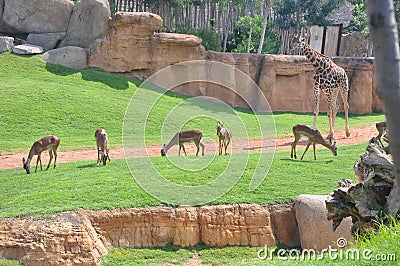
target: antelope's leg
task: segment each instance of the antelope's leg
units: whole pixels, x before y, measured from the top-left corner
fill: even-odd
[[[41,155],[40,152],[37,156],[37,160],[36,164],[35,173],[37,172],[38,163],[40,162],[41,169],[42,171]]]
[[[313,148],[314,156],[314,160],[316,160],[316,147],[315,149],[316,144],[314,142],[313,144]]]
[[[54,155],[54,168],[56,168],[57,152],[56,150],[53,151]]]
[[[53,158],[52,150],[49,150],[49,155],[50,157],[48,165],[46,168],[46,171],[49,169],[51,162]]]
[[[310,144],[311,146],[311,141],[309,141],[306,147],[305,151],[304,151],[302,156],[301,159],[302,160],[305,154],[309,148]]]

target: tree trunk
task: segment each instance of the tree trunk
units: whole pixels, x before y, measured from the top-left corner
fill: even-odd
[[[247,53],[250,53],[251,44],[252,32],[253,26],[252,28],[252,23],[250,23],[250,29],[248,41],[247,46]]]
[[[258,47],[257,54],[261,54],[265,36],[267,23],[268,20],[267,11],[269,7],[270,3],[269,1],[263,6],[265,7],[263,11],[263,15],[264,17],[262,25],[262,31],[260,39],[260,42]]]
[[[393,2],[389,0],[366,0],[366,8],[368,16],[368,22],[373,44],[373,51],[375,59],[374,63],[375,65],[376,85],[377,93],[382,101],[387,121],[389,138],[391,145],[391,151],[395,166],[395,181],[387,202],[386,209],[391,215],[395,216],[400,211],[400,148],[400,116],[398,109],[398,105],[400,101],[400,62],[398,40],[397,25],[395,20]]]

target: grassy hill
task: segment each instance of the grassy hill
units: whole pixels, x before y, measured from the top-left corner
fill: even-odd
[[[44,62],[39,56],[21,56],[9,53],[1,53],[0,58],[0,104],[2,112],[0,112],[0,154],[18,152],[27,152],[34,141],[46,135],[54,134],[61,138],[60,150],[68,150],[95,147],[94,132],[99,127],[105,128],[109,135],[111,148],[122,145],[122,127],[126,110],[130,101],[140,85],[139,81],[125,78],[92,68],[79,71]],[[206,140],[216,140],[215,128],[217,120],[223,121],[229,128],[233,129],[233,135],[235,139],[261,138],[260,125],[252,112],[240,109],[230,109],[223,105],[210,102],[198,101],[190,101],[188,97],[172,93],[160,94],[156,91],[143,89],[142,98],[137,102],[136,110],[147,109],[149,104],[154,104],[145,100],[158,93],[160,97],[151,110],[150,114],[146,117],[135,117],[135,121],[139,124],[146,123],[146,144],[160,144],[169,140],[177,129],[197,128],[202,130]],[[290,135],[292,126],[297,123],[312,123],[312,114],[286,113],[275,113],[273,117],[275,123],[277,136]],[[350,119],[350,127],[369,125],[384,119],[382,114],[371,114],[366,116],[352,115]],[[328,121],[326,117],[320,116],[318,122],[320,131],[328,131]],[[337,129],[344,129],[344,117],[339,115],[336,126]],[[196,116],[186,121],[175,121],[184,114],[193,114]],[[268,130],[274,130],[274,125],[270,124]],[[137,139],[144,137],[138,134]],[[164,132],[162,128],[169,129]],[[264,118],[269,115],[259,117]]]

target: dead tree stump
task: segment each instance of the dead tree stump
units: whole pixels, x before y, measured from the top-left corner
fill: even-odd
[[[350,180],[343,180],[339,181],[339,185],[328,197],[326,201],[326,207],[328,211],[328,220],[333,220],[333,231],[337,228],[341,222],[345,217],[351,216],[353,224],[352,229],[352,234],[362,234],[368,229],[373,228],[374,224],[374,220],[378,217],[384,218],[386,203],[386,198],[389,194],[392,188],[395,176],[395,168],[392,160],[378,144],[373,143],[369,143],[364,154],[360,155],[360,159],[354,166],[354,171],[359,183],[355,183]]]

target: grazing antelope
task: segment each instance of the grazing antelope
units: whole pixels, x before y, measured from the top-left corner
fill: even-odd
[[[375,141],[380,143],[383,148],[384,146],[382,142],[381,139],[383,137],[386,142],[387,138],[386,134],[384,135],[385,132],[387,132],[387,127],[386,122],[379,122],[375,125],[378,132],[378,134],[375,138]]]
[[[232,137],[232,135],[230,131],[226,128],[224,127],[222,123],[218,121],[216,131],[217,129],[217,134],[219,141],[219,155],[222,155],[222,150],[224,146],[225,150],[225,156],[227,153],[227,148],[229,144]]]
[[[37,171],[38,164],[40,161],[40,168],[42,171],[42,168],[41,153],[46,150],[48,150],[50,158],[46,171],[49,169],[54,154],[54,168],[56,167],[57,153],[57,149],[60,143],[60,139],[56,136],[46,136],[34,142],[29,152],[27,159],[23,158],[22,160],[23,164],[23,168],[25,169],[27,174],[30,174],[30,163],[34,155],[37,155],[37,159],[36,163],[35,174]]]
[[[161,150],[161,155],[165,157],[167,153],[170,148],[175,145],[179,145],[179,149],[178,154],[180,157],[180,150],[183,149],[185,155],[187,155],[183,143],[188,142],[194,141],[195,144],[197,148],[196,156],[198,155],[199,151],[199,146],[201,146],[202,150],[202,155],[204,155],[204,146],[205,145],[200,142],[203,134],[201,131],[197,130],[187,130],[185,131],[177,132],[168,144],[163,144],[163,148]]]
[[[293,132],[295,139],[291,147],[291,158],[297,158],[296,153],[296,146],[298,142],[302,136],[308,138],[308,143],[306,148],[301,158],[301,160],[303,159],[304,155],[308,149],[311,144],[313,144],[314,158],[315,161],[316,159],[316,155],[315,146],[316,144],[320,144],[326,147],[331,150],[334,156],[337,156],[337,152],[336,141],[332,144],[329,143],[323,138],[318,130],[307,125],[302,124],[298,124],[293,127]]]
[[[95,136],[97,148],[98,156],[97,161],[97,165],[99,165],[101,160],[102,164],[106,166],[107,158],[109,162],[110,161],[109,152],[109,150],[107,146],[108,144],[108,136],[105,130],[101,128],[98,128],[96,131],[94,136]]]

